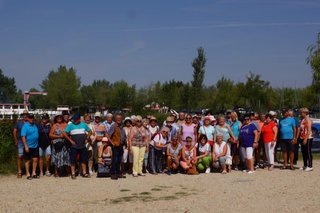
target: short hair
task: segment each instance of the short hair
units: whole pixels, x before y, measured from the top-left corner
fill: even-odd
[[[309,114],[309,109],[305,107],[301,107],[303,108],[300,108],[299,112],[300,110],[300,113],[304,113]]]

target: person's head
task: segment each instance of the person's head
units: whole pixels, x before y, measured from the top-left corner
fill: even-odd
[[[309,111],[308,108],[304,107],[302,108],[300,108],[299,113],[300,111],[300,115],[303,119],[304,118],[308,115],[309,115]]]
[[[192,118],[192,122],[197,125],[199,122],[198,118],[195,114]]]
[[[136,115],[138,116],[135,116],[135,124],[137,127],[141,127],[142,125],[142,117],[140,115]]]
[[[168,127],[164,127],[161,129],[161,133],[163,137],[167,137],[169,133],[169,131],[170,131]]]
[[[124,121],[124,125],[127,127],[130,127],[132,124],[131,118],[130,117],[126,117]]]
[[[217,142],[220,143],[223,141],[223,135],[222,134],[218,134],[217,137]]]
[[[112,123],[113,119],[113,114],[109,113],[106,115],[106,120],[108,123]]]
[[[89,114],[85,114],[83,118],[85,123],[88,124],[92,123],[91,122],[91,116]]]
[[[63,121],[63,116],[60,114],[59,114],[55,116],[54,119],[54,123],[62,123]]]
[[[31,124],[35,123],[34,122],[34,114],[32,113],[28,113],[28,117],[27,115],[28,119],[28,122]]]
[[[101,121],[101,113],[100,112],[96,112],[94,115],[94,119],[95,123],[100,123]]]
[[[245,124],[249,124],[251,121],[251,115],[249,114],[245,114],[244,117],[243,123]]]
[[[225,117],[223,115],[219,115],[217,121],[218,121],[218,125],[223,126],[225,123]]]
[[[174,116],[168,116],[166,119],[166,126],[167,126],[171,127],[173,124],[175,119]]]
[[[203,121],[205,126],[209,126],[211,122],[210,116],[205,116]]]
[[[207,136],[205,134],[201,134],[199,137],[199,142],[203,145],[207,143]]]
[[[185,121],[187,124],[191,124],[192,122],[192,118],[191,114],[187,114],[185,117]]]
[[[119,113],[118,112],[115,116],[115,122],[119,125],[121,125],[123,120],[122,115]]]
[[[174,146],[178,144],[178,134],[173,135],[171,138],[171,142],[173,146],[174,144]]]
[[[185,113],[183,112],[179,112],[179,120],[183,121],[184,119],[185,121]]]
[[[267,116],[263,113],[260,113],[260,114],[259,118],[261,122],[264,122],[266,118],[264,117]]]
[[[231,115],[233,111],[234,110],[227,110],[226,115],[226,116],[228,120],[231,119]]]
[[[63,120],[64,122],[69,123],[70,119],[70,114],[67,112],[63,112]]]
[[[256,112],[252,112],[250,115],[250,119],[253,120],[258,120],[259,118],[259,114]]]
[[[288,113],[290,117],[294,117],[294,112],[291,108],[290,110],[289,108]]]
[[[185,140],[186,140],[186,147],[191,147],[192,145],[192,138],[189,136],[187,136]]]
[[[81,121],[81,117],[80,113],[75,113],[77,114],[74,114],[72,118],[72,122],[75,124],[79,124]]]
[[[282,112],[283,117],[285,117],[285,118],[289,116],[289,109],[283,109]]]
[[[21,115],[24,122],[27,122],[28,120],[28,111],[26,110],[25,109]]]
[[[149,119],[149,123],[151,127],[153,127],[157,126],[157,119],[153,116],[152,115]]]
[[[149,122],[150,121],[146,118],[142,119],[142,125],[146,128],[148,128]]]
[[[269,123],[273,120],[273,116],[272,115],[268,113],[268,114],[265,115],[265,121],[264,122],[268,124]]]
[[[238,120],[238,116],[236,112],[235,111],[231,112],[231,116],[230,114],[231,117],[232,122],[233,121],[237,121]]]
[[[41,115],[41,121],[43,124],[47,124],[49,122],[50,118],[48,114],[46,113],[45,113]]]

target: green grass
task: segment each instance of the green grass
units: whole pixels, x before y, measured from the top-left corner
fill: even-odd
[[[120,192],[125,192],[130,191],[132,190],[126,189],[121,189]]]

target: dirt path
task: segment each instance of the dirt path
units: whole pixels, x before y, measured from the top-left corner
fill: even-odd
[[[252,212],[317,212],[320,208],[320,168],[320,161],[315,161],[314,171],[308,173],[297,170],[293,171],[276,169],[271,172],[261,169],[250,175],[240,172],[233,172],[227,175],[217,174],[203,174],[196,176],[190,176],[178,174],[170,176],[163,175],[140,177],[136,178],[130,177],[116,181],[95,178],[85,179],[80,177],[75,180],[67,178],[42,177],[37,180],[18,179],[14,176],[0,176],[0,200],[1,212],[153,212]]]

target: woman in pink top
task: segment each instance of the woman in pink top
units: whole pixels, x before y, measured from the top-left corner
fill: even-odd
[[[186,139],[187,137],[191,137],[192,139],[192,143],[193,147],[195,143],[196,130],[196,126],[192,121],[192,116],[189,114],[187,114],[185,121],[185,123],[181,125],[180,134],[181,134],[182,144],[184,147],[186,144]]]

